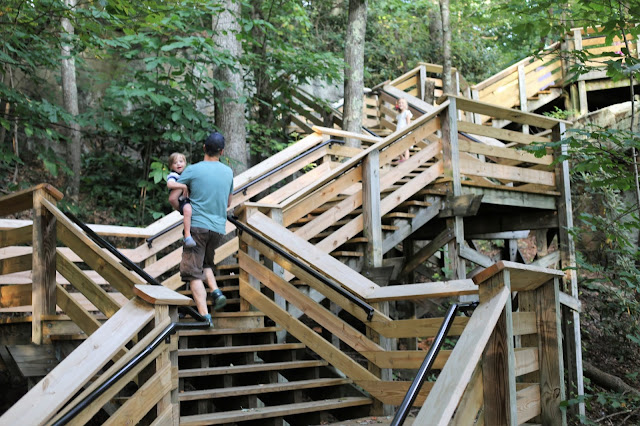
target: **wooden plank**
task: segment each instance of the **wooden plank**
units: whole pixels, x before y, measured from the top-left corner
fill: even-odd
[[[559,292],[559,302],[563,305],[568,307],[574,311],[579,312],[581,312],[581,304],[580,300],[573,297],[563,292]]]
[[[548,155],[538,158],[534,155],[521,150],[491,146],[479,143],[470,142],[460,138],[459,143],[459,147],[460,151],[478,154],[488,156],[508,159],[523,163],[529,163],[547,165],[551,165],[553,161],[553,156]]]
[[[359,351],[363,356],[381,368],[408,369],[419,369],[426,356],[426,351],[422,350],[400,350],[396,351],[379,351],[375,352],[365,351]],[[449,357],[451,352],[450,350],[441,350],[437,356],[432,367],[433,370],[439,370],[443,368]]]
[[[504,288],[490,300],[481,303],[475,310],[464,332],[459,339],[439,377],[420,411],[416,417],[414,423],[420,425],[444,426],[448,425],[464,391],[470,381],[484,349],[510,295],[508,289]]]
[[[91,240],[74,224],[53,205],[45,200],[43,203],[48,210],[57,218],[57,234],[59,239],[79,255],[91,268],[99,273],[115,288],[129,298],[133,296],[133,284],[142,282],[141,278],[129,271],[109,256],[106,256],[100,247]]]
[[[50,184],[42,184],[6,195],[0,197],[0,216],[5,216],[33,208],[33,195],[35,192],[42,191],[47,193],[54,200],[58,201],[63,198],[63,194]]]
[[[524,291],[533,290],[555,277],[565,277],[562,271],[535,266],[522,264],[508,261],[499,261],[473,277],[473,281],[479,285],[486,280],[504,270],[509,270],[510,274],[510,279],[511,291]]]
[[[85,334],[90,335],[94,333],[102,324],[85,309],[72,297],[69,294],[60,284],[57,284],[57,304],[74,323],[76,323]]]
[[[115,414],[111,415],[103,425],[107,426],[114,425],[119,425],[127,423],[133,424],[137,424],[156,403],[166,394],[172,390],[172,384],[171,365],[167,364],[157,372],[131,397],[122,405]]]
[[[363,211],[363,235],[367,240],[365,254],[365,265],[376,268],[382,266],[383,249],[382,246],[382,233],[381,226],[382,220],[380,210],[380,194],[381,190],[380,181],[380,151],[372,151],[363,161],[362,203]]]
[[[273,192],[258,201],[264,203],[279,204],[302,188],[305,188],[319,180],[324,174],[330,172],[333,167],[332,163],[327,161],[307,172],[298,178]],[[331,148],[327,151],[331,153]]]
[[[28,253],[30,254],[26,254],[13,257],[0,259],[0,275],[12,274],[17,272],[30,271],[32,270],[32,254]]]
[[[121,305],[113,298],[99,285],[90,279],[88,275],[61,253],[59,249],[56,258],[56,267],[58,271],[63,276],[78,290],[99,310],[109,318],[115,314]]]
[[[32,233],[33,237],[32,254],[32,314],[34,318],[32,322],[32,343],[42,344],[42,336],[41,315],[56,314],[56,274],[55,270],[56,242],[56,230],[57,218],[46,208],[47,204],[51,205],[56,199],[49,191],[38,190],[33,192],[33,222]]]
[[[325,127],[317,126],[313,126],[313,130],[317,133],[325,135],[334,136],[344,138],[351,138],[360,140],[365,142],[374,143],[374,144],[383,140],[383,138],[378,137],[367,134],[361,134],[338,129],[334,129]]]
[[[355,384],[364,388],[371,389],[369,392],[372,397],[386,404],[397,406],[401,404],[411,385],[411,382],[405,381],[383,381],[375,382],[359,380],[354,382]],[[419,407],[423,405],[425,400],[433,387],[433,382],[426,381],[418,393],[413,404],[414,407]]]
[[[553,172],[542,171],[523,168],[510,166],[500,165],[489,163],[484,163],[466,158],[460,158],[460,173],[476,176],[508,180],[508,181],[525,182],[550,186],[555,187],[555,176]]]
[[[471,279],[465,279],[463,280],[456,280],[441,282],[437,282],[414,284],[396,285],[377,288],[371,295],[367,297],[367,302],[375,302],[397,300],[415,300],[427,298],[437,298],[473,294],[477,294],[478,288]]]
[[[146,347],[154,341],[157,337],[170,323],[168,318],[163,322],[158,324],[132,348],[124,355],[112,364],[103,374],[84,389],[76,398],[57,414],[51,422],[55,422],[104,383],[106,379],[112,377],[133,359],[139,355]],[[154,350],[112,387],[107,390],[97,399],[87,407],[74,419],[78,424],[83,425],[92,418],[94,414],[98,412],[106,402],[112,399],[114,395],[118,393],[121,388],[120,384],[126,384],[135,379],[139,372],[145,368],[156,357],[166,349],[166,344],[161,344]]]
[[[401,271],[400,275],[405,276],[414,271],[417,267],[425,262],[439,250],[443,246],[455,238],[454,230],[448,228],[444,230],[426,245],[419,250],[412,258],[408,260]]]
[[[462,426],[473,425],[483,404],[483,386],[481,368],[477,367],[461,399],[455,414],[449,426]]]
[[[525,112],[501,107],[481,101],[470,100],[460,96],[448,96],[456,98],[457,106],[460,110],[481,114],[497,118],[504,119],[522,124],[530,124],[528,125],[549,129],[560,123],[570,125],[573,123],[563,120],[554,119],[540,115]]]
[[[40,424],[45,422],[84,386],[127,342],[131,340],[154,315],[154,311],[152,307],[134,298],[66,358],[43,380],[38,383],[0,418],[5,424]]]
[[[374,283],[362,276],[346,265],[320,250],[315,246],[296,236],[285,228],[277,224],[261,213],[258,212],[250,216],[247,220],[247,224],[259,233],[276,242],[281,246],[286,248],[290,253],[294,253],[308,264],[314,265],[315,268],[342,285],[346,288],[362,297],[365,297],[372,293],[378,286]]]
[[[0,247],[5,247],[14,245],[18,245],[28,243],[32,241],[33,233],[32,225],[23,226],[23,227],[0,231]]]
[[[524,335],[533,334],[537,333],[537,327],[536,316],[534,312],[519,312],[512,312],[513,324],[513,332],[514,336],[519,336]]]
[[[193,301],[192,299],[163,286],[138,284],[134,288],[134,293],[143,300],[144,300],[153,305],[173,305],[182,306],[191,305]]]
[[[292,285],[265,267],[261,265],[242,251],[238,252],[240,267],[256,278],[262,283],[281,296],[291,304],[295,306],[316,322],[355,350],[361,353],[365,351],[384,351],[384,349],[370,340],[364,335],[348,324],[340,320],[333,315],[330,310],[326,309],[309,297],[301,293]]]
[[[521,376],[539,370],[539,364],[538,349],[534,347],[528,347],[524,348],[519,348],[515,349],[515,353],[516,363],[515,372],[516,376]]]
[[[56,356],[56,349],[51,345],[36,345],[31,344],[27,345],[7,345],[6,348],[10,354],[12,359],[8,360],[9,362],[13,361],[18,370],[16,374],[26,377],[42,377],[47,375],[58,363]],[[12,370],[14,369],[12,364],[10,364]]]
[[[440,327],[443,322],[444,318],[424,318],[420,319],[396,320],[388,323],[376,325],[376,331],[382,335],[389,338],[429,337],[436,336]],[[461,335],[468,322],[468,317],[455,317],[454,321],[448,333],[449,336],[457,336]]]
[[[366,380],[380,383],[376,376],[371,373],[318,334],[288,313],[283,311],[272,301],[258,291],[252,288],[249,283],[241,280],[240,285],[241,295],[285,329],[308,347],[355,381],[358,380]]]
[[[518,424],[522,424],[527,421],[537,416],[541,413],[540,400],[540,386],[537,384],[528,384],[530,385],[522,389],[517,392],[517,400]],[[555,424],[553,423],[541,423],[544,424]]]
[[[485,267],[485,268],[491,266],[494,262],[492,259],[475,250],[474,250],[469,247],[462,245],[459,249],[459,255],[464,258],[473,262],[480,266]]]
[[[30,285],[7,285],[3,286],[0,286],[0,308],[14,307],[19,306],[26,306],[31,305],[31,299],[32,291]]]

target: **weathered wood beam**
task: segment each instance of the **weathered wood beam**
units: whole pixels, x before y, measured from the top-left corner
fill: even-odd
[[[455,216],[460,217],[475,216],[479,209],[482,201],[483,195],[466,194],[458,196],[448,197],[444,199],[443,204],[438,217],[443,218],[453,217]]]
[[[447,228],[439,234],[425,246],[418,251],[406,264],[403,268],[400,274],[401,276],[405,276],[414,270],[419,265],[423,263],[432,256],[443,246],[451,241],[456,237],[453,229]]]

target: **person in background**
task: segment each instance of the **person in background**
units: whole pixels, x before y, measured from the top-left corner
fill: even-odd
[[[410,121],[413,116],[411,111],[409,109],[407,100],[404,98],[399,98],[396,104],[396,110],[400,112],[396,116],[397,125],[396,123],[396,132],[408,127]],[[399,163],[408,160],[410,156],[410,151],[408,148],[398,159]]]

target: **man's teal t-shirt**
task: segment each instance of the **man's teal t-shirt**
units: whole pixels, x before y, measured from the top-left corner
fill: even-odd
[[[224,235],[227,216],[228,198],[233,190],[233,173],[230,167],[218,161],[201,161],[186,168],[180,176],[178,182],[185,184],[189,187],[189,196],[193,210],[191,226],[207,229]]]

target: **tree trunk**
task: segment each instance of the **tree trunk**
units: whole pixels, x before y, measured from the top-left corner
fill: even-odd
[[[584,361],[583,364],[584,372],[585,376],[592,380],[593,383],[615,392],[636,395],[640,396],[640,391],[624,382],[621,378],[610,374],[599,369],[588,362]]]
[[[61,61],[61,75],[64,107],[69,113],[75,117],[79,114],[77,85],[76,80],[75,60],[71,52],[71,46],[63,41],[61,45],[62,60]],[[81,146],[82,142],[79,123],[73,121],[70,125],[68,135],[70,140],[67,147],[68,160],[73,174],[70,179],[68,185],[68,194],[74,202],[78,201],[79,188],[81,171]],[[74,28],[71,22],[67,17],[63,17],[61,23],[64,31],[70,35],[74,35]],[[65,5],[71,12],[75,9],[77,0],[64,0]]]
[[[443,64],[442,81],[443,79],[443,90],[444,94],[452,94],[452,85],[451,70],[452,66],[451,61],[451,34],[450,21],[449,0],[440,0],[441,17],[442,25],[442,31],[443,35],[442,40]]]
[[[231,159],[231,166],[235,175],[245,171],[248,163],[246,141],[246,128],[245,105],[241,98],[244,92],[244,84],[241,67],[238,60],[242,55],[242,46],[237,37],[241,29],[238,20],[241,13],[240,2],[233,0],[225,0],[225,11],[213,17],[214,43],[223,51],[228,51],[236,60],[236,67],[219,67],[214,70],[214,77],[219,80],[228,83],[229,87],[223,90],[217,90],[215,98],[215,121],[220,132],[224,135],[226,140],[225,155]]]
[[[352,132],[361,133],[362,125],[364,86],[364,54],[367,8],[367,0],[349,0],[348,23],[345,44],[344,99],[343,122],[343,129]],[[360,147],[360,141],[356,139],[346,139],[346,146]]]

